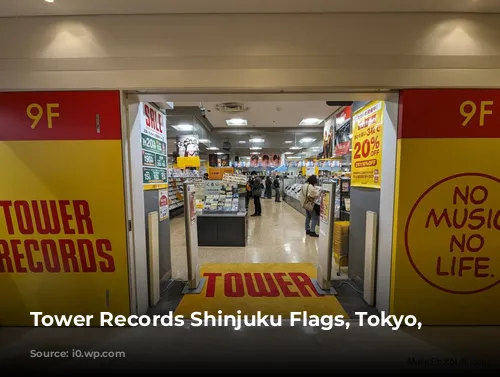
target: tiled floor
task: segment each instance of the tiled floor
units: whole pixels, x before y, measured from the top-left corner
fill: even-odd
[[[304,224],[306,218],[284,202],[278,203],[271,199],[262,199],[263,213],[261,217],[249,217],[247,246],[243,248],[219,248],[203,247],[199,249],[201,263],[310,263],[317,264],[318,254],[318,238],[313,238],[305,235]],[[178,217],[171,220],[172,270],[172,278],[185,280],[187,276],[187,260],[186,256],[184,224],[183,219]],[[343,276],[337,277],[336,273],[338,268],[334,264],[332,274],[332,279],[345,279],[347,270],[343,268]]]

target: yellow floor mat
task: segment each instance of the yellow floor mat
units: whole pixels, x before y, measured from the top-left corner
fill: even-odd
[[[192,312],[207,312],[211,314],[218,314],[219,309],[225,314],[236,314],[239,309],[244,316],[254,314],[259,311],[266,315],[281,315],[283,319],[290,319],[290,312],[298,312],[307,311],[309,315],[343,315],[346,319],[348,317],[342,306],[334,296],[318,296],[310,279],[316,278],[316,267],[312,264],[304,263],[282,264],[260,264],[206,264],[201,269],[201,276],[207,279],[202,292],[198,294],[188,294],[183,297],[175,313],[177,315],[182,315],[186,318],[190,317]]]

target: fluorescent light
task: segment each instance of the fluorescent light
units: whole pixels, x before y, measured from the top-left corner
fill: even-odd
[[[304,148],[298,146],[294,146],[289,149],[294,150],[299,150]]]
[[[226,120],[227,125],[230,126],[246,126],[247,124],[247,120],[245,119],[237,118],[233,118],[235,119],[230,119]]]
[[[322,119],[314,118],[306,118],[301,121],[299,125],[303,126],[308,125],[314,125],[312,126],[319,125],[322,121]]]
[[[258,155],[261,153],[259,152],[252,152],[249,154],[254,155]]]
[[[313,142],[317,139],[311,138],[304,138],[299,141],[301,143],[308,143]]]
[[[209,144],[212,142],[210,140],[206,139],[199,139],[198,141],[200,142],[198,143]]]
[[[207,150],[219,150],[219,148],[215,147],[211,147],[207,148]]]
[[[45,2],[50,3],[54,3],[54,0],[45,0]]]
[[[218,152],[214,154],[218,155],[222,155],[225,153],[221,152]]]
[[[192,125],[186,124],[180,124],[182,125],[179,125],[171,126],[178,131],[193,131],[194,127]]]
[[[240,159],[250,159],[250,157],[248,156],[240,156]]]
[[[260,150],[263,148],[259,147],[251,147],[250,150]]]
[[[283,143],[288,144],[290,144],[294,142],[292,141],[286,141]]]
[[[244,140],[239,141],[240,144],[243,144],[247,142]]]
[[[302,157],[298,156],[292,156],[288,157],[288,159],[299,159]]]
[[[266,140],[259,138],[252,138],[254,139],[250,139],[249,141],[255,143],[262,143]]]
[[[288,151],[288,152],[283,153],[286,155],[291,155],[295,153],[291,152]]]

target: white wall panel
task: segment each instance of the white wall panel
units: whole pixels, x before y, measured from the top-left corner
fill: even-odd
[[[101,88],[192,90],[245,90],[249,89],[318,90],[341,90],[346,88],[461,87],[500,87],[500,15],[444,14],[361,14],[257,15],[207,15],[97,16],[10,18],[0,19],[0,35],[9,36],[0,40],[0,89]]]

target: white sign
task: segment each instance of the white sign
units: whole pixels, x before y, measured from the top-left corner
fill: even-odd
[[[160,222],[166,219],[168,219],[169,215],[168,198],[168,190],[159,190],[159,220]]]
[[[224,183],[225,182],[242,185],[246,185],[247,181],[248,181],[247,176],[238,174],[233,174],[225,173],[223,179]]]

